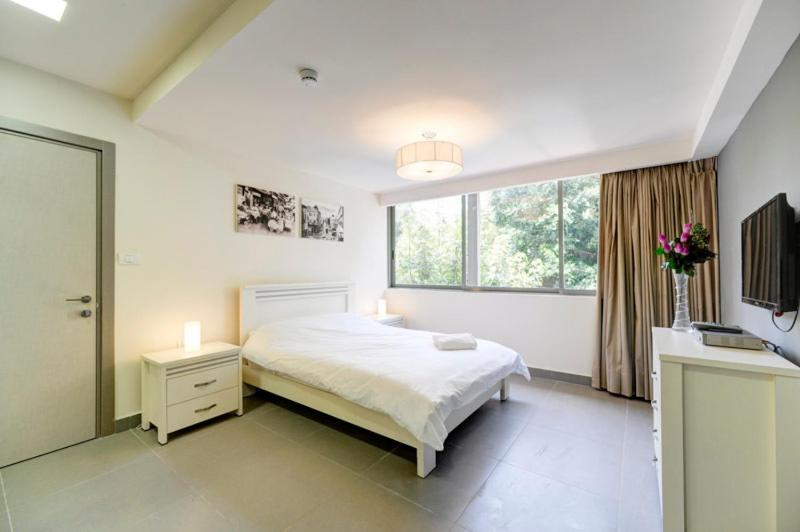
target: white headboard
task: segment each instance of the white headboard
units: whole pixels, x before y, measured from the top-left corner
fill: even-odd
[[[349,311],[351,286],[344,282],[328,282],[326,283],[273,284],[242,286],[240,290],[240,345],[244,344],[250,333],[266,323],[282,319],[309,315]]]

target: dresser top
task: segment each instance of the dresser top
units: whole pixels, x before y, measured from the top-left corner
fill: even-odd
[[[172,367],[188,363],[192,363],[238,353],[240,348],[235,345],[222,342],[203,343],[198,351],[187,353],[181,348],[172,349],[144,354],[142,358],[157,366],[161,366]]]
[[[677,331],[667,328],[653,328],[654,356],[664,361],[698,365],[795,377],[800,377],[800,368],[784,358],[766,349],[761,351],[711,346],[704,345],[697,340],[692,333]]]

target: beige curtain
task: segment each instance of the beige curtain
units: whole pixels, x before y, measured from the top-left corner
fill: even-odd
[[[683,224],[693,215],[694,221],[703,223],[711,232],[711,249],[718,252],[716,157],[702,160],[602,175],[600,198],[600,215],[598,293],[600,312],[600,345],[593,364],[592,386],[629,397],[651,398],[650,376],[652,361],[651,326],[668,327],[672,324],[674,300],[671,272],[659,270],[661,259],[654,254],[658,234],[664,232],[670,239],[680,234]],[[690,318],[695,321],[719,321],[720,316],[718,259],[698,266],[695,277],[689,281]]]

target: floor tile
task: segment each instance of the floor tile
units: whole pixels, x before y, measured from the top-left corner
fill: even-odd
[[[554,381],[535,377],[530,382],[519,376],[512,376],[510,382],[510,398],[506,401],[500,401],[498,393],[481,408],[503,415],[529,418],[540,406],[548,395],[554,385]]]
[[[499,413],[493,408],[482,407],[449,434],[446,440],[446,444],[469,448],[475,451],[499,459],[503,457],[521,431],[528,422],[527,418],[523,417],[510,416]]]
[[[154,513],[140,521],[134,522],[127,527],[122,528],[122,532],[160,532],[185,530],[195,532],[226,532],[235,529],[235,525],[216,510],[204,499],[200,496],[192,494],[185,497],[161,510]]]
[[[4,509],[0,509],[0,532],[11,532],[11,527],[8,514]]]
[[[623,462],[621,492],[619,508],[619,532],[661,532],[661,513],[656,470],[651,458],[630,458],[626,457]]]
[[[615,499],[619,498],[619,492],[622,458],[622,446],[598,440],[592,440],[571,434],[548,429],[531,423],[522,432],[502,460],[510,464],[547,477],[572,485],[599,495]]]
[[[581,385],[560,382],[556,382],[545,402],[531,418],[531,423],[548,428],[610,443],[621,445],[624,436],[627,400]]]
[[[661,513],[656,468],[652,460],[654,453],[652,435],[652,409],[648,403],[641,401],[629,401],[626,423],[625,441],[622,458],[622,463],[619,514],[619,532],[661,532]]]
[[[54,530],[103,531],[119,529],[131,522],[140,520],[168,506],[190,494],[189,486],[168,470],[158,458],[149,453],[142,458],[110,472],[48,495],[33,498],[10,508],[15,530],[23,531],[34,530]]]
[[[94,440],[9,466],[2,470],[3,478],[9,505],[14,506],[33,498],[40,497],[118,468],[146,455],[150,454],[146,447],[129,432],[125,432]]]
[[[261,439],[267,439],[271,441],[286,441],[285,439],[247,418],[233,416],[222,422],[205,430],[201,437],[180,439],[176,439],[163,446],[159,445],[154,449],[160,455],[167,456],[179,454],[186,449],[203,449],[210,455],[217,455],[236,452],[243,448],[258,448]]]
[[[640,449],[650,451],[653,445],[653,411],[649,402],[634,400],[630,400],[628,403],[625,432],[626,440],[635,443],[627,449],[632,450]]]
[[[399,444],[392,440],[371,432],[342,422],[333,427],[326,427],[307,436],[299,441],[305,446],[356,472],[361,472],[373,465],[390,451],[396,448]]]
[[[415,464],[416,450],[403,445],[401,452],[390,453],[364,473],[365,477],[449,520],[455,521],[466,507],[477,490],[497,465],[497,461],[489,456],[464,448],[449,446],[442,452],[437,453],[437,467],[424,479],[417,477]]]
[[[301,405],[281,405],[275,408],[260,409],[251,416],[251,420],[277,433],[294,440],[301,440],[313,433],[321,430],[327,426],[321,422],[324,418],[322,414],[300,406]]]
[[[324,457],[302,446],[257,426],[265,435],[252,434],[247,438],[253,442],[228,455],[213,453],[199,443],[176,454],[164,456],[168,463],[216,508],[242,529],[282,530],[333,495],[338,488],[341,481],[354,473]]]
[[[452,527],[452,523],[436,516],[431,512],[361,478],[353,478],[339,489],[334,498],[315,509],[290,527],[288,531],[294,532],[311,531],[340,532],[371,532],[375,531],[388,532],[436,532],[447,531]]]
[[[204,437],[182,442],[169,443],[158,449],[158,454],[168,467],[175,471],[183,478],[191,483],[195,478],[204,479],[207,475],[218,471],[224,473],[227,468],[231,468],[252,458],[278,456],[280,450],[289,447],[296,447],[297,444],[255,423],[250,422],[242,418],[232,420]]]
[[[500,462],[458,521],[460,525],[474,532],[507,531],[567,532],[572,531],[613,532],[617,527],[617,502]]]

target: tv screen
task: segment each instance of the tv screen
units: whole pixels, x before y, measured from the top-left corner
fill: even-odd
[[[788,204],[785,194],[779,194],[772,199],[742,222],[742,301],[778,312],[797,310],[797,293],[796,248],[794,211]]]

